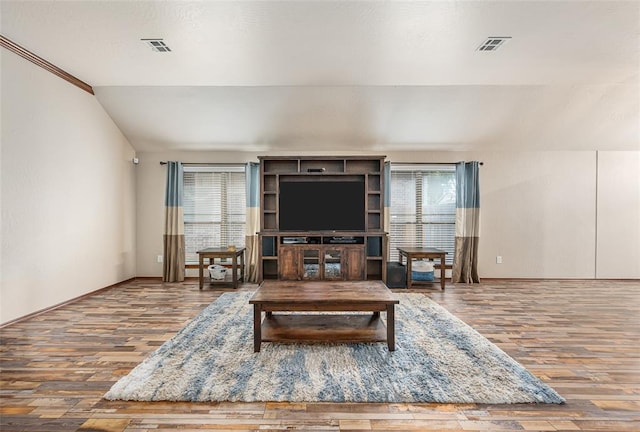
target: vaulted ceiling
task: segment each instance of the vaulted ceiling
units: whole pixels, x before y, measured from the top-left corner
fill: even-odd
[[[306,150],[348,151],[441,150],[640,150],[640,1],[260,1],[0,1],[1,34],[93,86],[97,98],[138,151],[189,150],[287,151]],[[477,50],[488,37],[509,37],[495,52]],[[141,39],[162,38],[172,51],[155,53]]]

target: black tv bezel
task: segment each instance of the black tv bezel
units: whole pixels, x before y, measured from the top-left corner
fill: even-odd
[[[279,186],[278,211],[278,221],[279,231],[288,232],[332,233],[337,232],[366,232],[366,186],[364,178],[351,179],[329,179],[325,178],[321,180],[313,180],[281,181]],[[287,189],[291,186],[296,187],[308,187],[313,189],[305,197],[313,200],[314,209],[304,208],[299,205],[305,202],[298,194],[296,198],[289,198]],[[353,216],[350,222],[335,224],[336,218],[327,212],[344,212],[344,205],[353,207],[346,212],[357,212],[360,216],[356,224]],[[328,192],[344,192],[348,190],[347,186],[356,186],[358,191],[353,190],[346,196],[328,198]],[[295,220],[307,220],[307,223],[293,224],[287,219],[293,218],[287,213],[292,208],[296,208]],[[283,205],[283,196],[296,204],[289,207],[287,202]],[[319,209],[318,205],[325,205],[331,203],[330,208],[323,207]],[[327,223],[315,223],[322,217]],[[319,193],[318,188],[327,190]],[[358,200],[354,199],[357,192]],[[283,185],[285,190],[283,195]]]

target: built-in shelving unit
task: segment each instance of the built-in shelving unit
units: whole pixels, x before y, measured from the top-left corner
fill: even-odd
[[[384,221],[383,202],[384,156],[288,157],[260,156],[261,192],[260,214],[261,222],[259,257],[259,279],[308,280],[384,280],[386,276],[387,233],[383,231]],[[314,231],[300,231],[282,230],[280,226],[280,186],[287,182],[351,182],[361,182],[364,186],[364,225],[362,230],[339,231],[330,228]]]

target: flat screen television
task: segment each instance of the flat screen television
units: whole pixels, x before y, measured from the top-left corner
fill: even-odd
[[[365,231],[365,186],[364,181],[355,180],[351,181],[337,180],[339,181],[307,181],[281,182],[279,193],[279,230],[284,231]]]

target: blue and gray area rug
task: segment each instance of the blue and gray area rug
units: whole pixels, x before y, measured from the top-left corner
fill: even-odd
[[[563,403],[564,399],[492,343],[437,304],[421,294],[396,294],[400,301],[396,308],[396,351],[389,352],[386,343],[312,345],[263,343],[260,353],[253,353],[252,308],[248,302],[252,292],[238,292],[223,294],[185,327],[127,375],[117,382],[104,397],[110,400],[163,401],[185,401],[396,402],[487,403]]]

